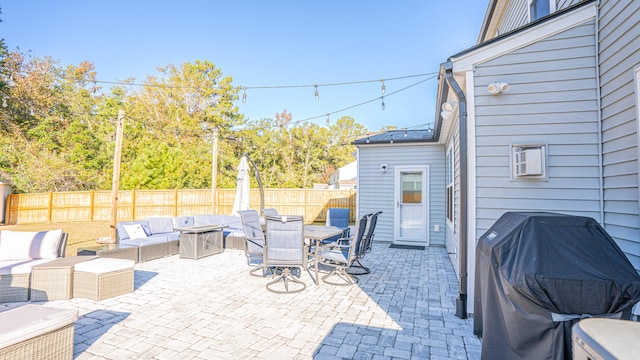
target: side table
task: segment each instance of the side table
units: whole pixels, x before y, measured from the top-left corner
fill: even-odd
[[[94,255],[98,257],[105,258],[114,258],[121,259],[132,260],[137,264],[139,260],[139,251],[138,246],[134,245],[122,246],[122,244],[106,244],[104,245],[99,245],[79,248],[76,255]]]
[[[222,252],[224,247],[223,238],[223,229],[229,226],[227,225],[203,225],[184,228],[176,228],[175,230],[180,231],[180,240],[179,244],[180,248],[180,258],[197,259]]]
[[[32,267],[30,294],[31,301],[67,300],[72,298],[73,288],[72,289],[73,281],[74,266],[79,263],[91,260],[96,258],[96,256],[71,256],[69,257],[59,258],[46,263],[36,265]]]

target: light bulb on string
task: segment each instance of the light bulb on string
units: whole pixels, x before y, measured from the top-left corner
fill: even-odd
[[[247,96],[246,93],[246,87],[243,87],[243,91],[242,100],[243,103],[246,103]]]
[[[384,97],[381,97],[382,103],[381,101],[381,106],[382,110],[386,110],[385,109]]]
[[[390,144],[393,144],[394,143],[393,138],[393,134],[391,134],[390,137]]]
[[[380,80],[382,83],[381,89],[381,93],[384,95],[386,90],[385,83],[384,84],[384,79]]]
[[[327,114],[326,124],[327,128],[330,124],[330,114]]]
[[[406,128],[404,128],[404,137],[407,137],[408,136]]]
[[[319,99],[318,85],[314,84],[315,90],[315,100],[318,101]]]

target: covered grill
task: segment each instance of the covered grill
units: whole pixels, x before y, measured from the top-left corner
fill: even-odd
[[[550,213],[509,212],[505,214],[479,239],[476,255],[474,334],[482,337],[482,359],[571,359],[571,326],[584,317],[608,317],[629,319],[631,309],[640,299],[640,276],[614,241],[595,220],[590,218]]]

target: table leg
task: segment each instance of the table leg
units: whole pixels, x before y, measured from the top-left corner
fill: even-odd
[[[319,272],[318,263],[320,251],[320,248],[322,241],[316,238],[315,243],[316,241],[315,249],[315,253],[314,258],[315,256],[314,263],[315,271],[316,283],[319,287],[320,284],[319,279]]]

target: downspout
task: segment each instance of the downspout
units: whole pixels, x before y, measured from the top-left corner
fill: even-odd
[[[441,65],[443,66],[445,79],[458,98],[460,142],[459,148],[460,158],[460,222],[459,265],[460,277],[459,294],[456,300],[456,316],[462,319],[467,319],[468,269],[468,264],[467,260],[468,246],[467,240],[468,224],[468,172],[467,168],[468,164],[467,133],[467,121],[466,98],[461,88],[453,76],[453,64],[449,61]]]

